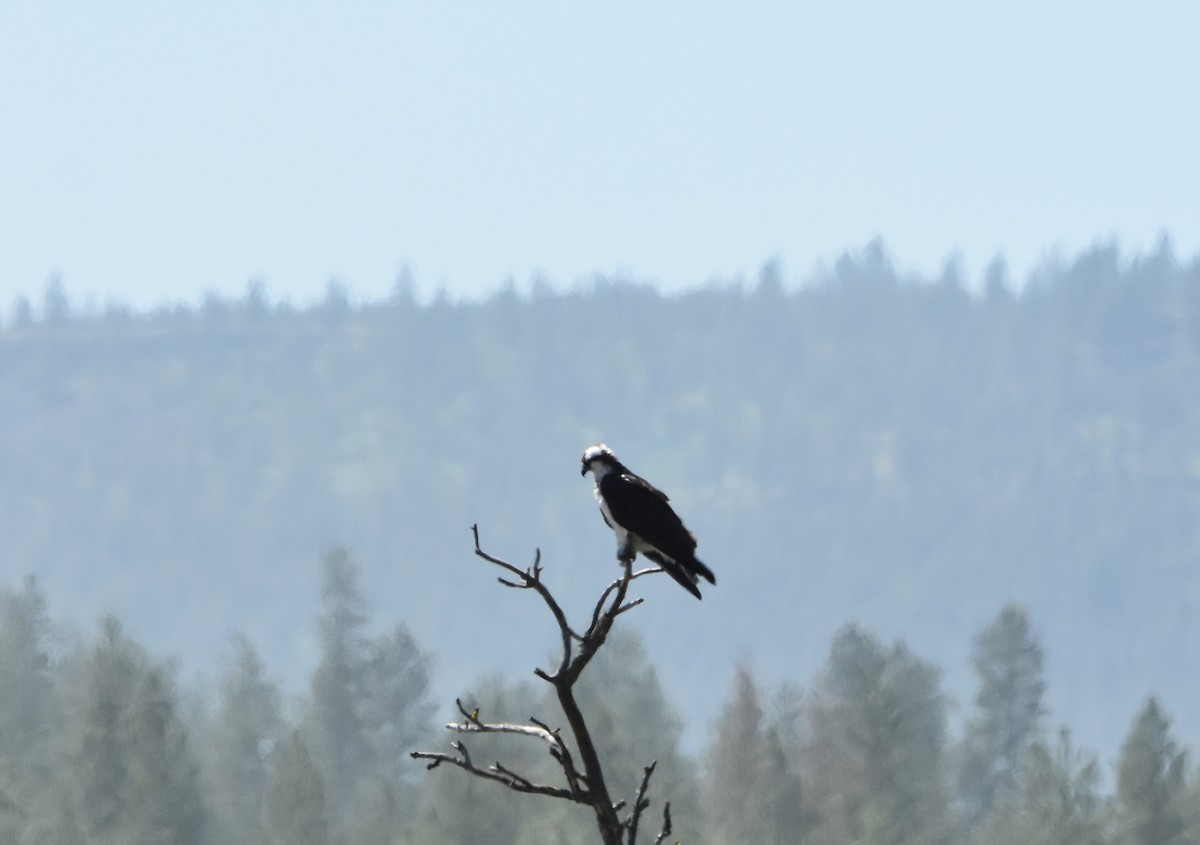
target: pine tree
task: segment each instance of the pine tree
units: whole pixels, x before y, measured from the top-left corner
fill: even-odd
[[[1018,778],[1016,800],[1001,806],[980,828],[976,840],[985,845],[1109,845],[1103,800],[1098,793],[1099,768],[1094,755],[1082,753],[1073,747],[1068,730],[1062,728],[1054,748],[1040,741],[1033,744]]]
[[[322,777],[300,733],[293,731],[279,745],[272,756],[271,779],[265,805],[265,845],[326,845],[330,842],[327,813],[327,798]]]
[[[34,579],[28,578],[20,591],[6,590],[0,597],[0,685],[0,841],[16,841],[19,831],[44,810],[42,803],[52,781],[51,737],[57,722],[47,638],[50,626],[43,596]]]
[[[1123,744],[1117,766],[1117,801],[1120,841],[1125,845],[1182,845],[1196,842],[1194,825],[1200,820],[1200,812],[1191,802],[1188,795],[1186,751],[1179,749],[1170,734],[1170,721],[1162,712],[1156,699],[1151,696]]]
[[[332,833],[359,845],[387,845],[405,818],[415,812],[417,795],[406,779],[413,768],[407,753],[427,729],[430,658],[401,624],[391,634],[370,640],[365,632],[366,606],[358,586],[358,568],[343,549],[327,554],[324,563],[323,612],[320,620],[321,658],[312,678],[310,700],[303,727],[305,741],[324,780]]]
[[[959,795],[964,811],[964,821],[969,829],[976,827],[992,810],[996,803],[1012,796],[1029,747],[1039,736],[1044,707],[1042,701],[1045,689],[1042,671],[1043,658],[1041,648],[1031,633],[1026,611],[1010,604],[976,639],[971,660],[979,683],[975,714],[967,724],[961,750],[958,777]]]
[[[365,604],[358,587],[358,570],[346,551],[338,549],[328,554],[323,561],[324,582],[322,592],[323,613],[320,620],[321,658],[312,678],[308,716],[305,725],[305,740],[323,774],[327,798],[333,807],[342,806],[349,792],[354,773],[360,770],[368,753],[359,708],[361,685],[361,660],[366,648],[366,640],[362,630],[366,620]]]
[[[391,633],[368,642],[359,669],[361,679],[360,724],[368,754],[351,795],[349,805],[356,818],[355,841],[364,845],[390,845],[396,829],[417,811],[420,790],[411,782],[415,769],[409,753],[428,732],[432,708],[427,697],[432,661],[404,626],[399,624]]]
[[[810,722],[811,737],[805,756],[809,787],[822,822],[813,832],[814,843],[856,842],[865,845],[924,845],[946,841],[948,804],[944,761],[945,709],[937,668],[913,656],[901,642],[888,649],[873,637],[850,625],[835,636],[829,658],[814,691]]]
[[[748,670],[739,667],[735,679],[735,697],[722,714],[715,743],[709,754],[705,794],[706,836],[715,845],[728,842],[783,843],[801,843],[814,820],[806,805],[798,776],[791,766],[778,729],[764,724],[764,715],[757,686]]]
[[[214,809],[222,841],[231,844],[256,842],[261,839],[269,771],[269,756],[279,739],[283,729],[279,690],[267,679],[265,666],[252,645],[244,636],[234,636],[233,651],[220,682],[217,718],[213,730],[210,766]]]
[[[125,838],[125,843],[153,845],[164,842],[179,845],[202,842],[208,818],[206,809],[202,802],[198,764],[188,745],[187,731],[177,716],[175,694],[165,668],[149,667],[140,677],[129,700],[122,732],[126,749],[127,794],[125,800],[125,822],[134,822],[136,834]]]
[[[100,636],[83,659],[69,713],[67,748],[61,775],[66,792],[61,830],[74,827],[83,838],[96,845],[149,845],[162,842],[180,845],[202,842],[207,816],[201,797],[198,766],[188,746],[187,732],[176,714],[176,699],[167,670],[150,662],[142,650],[122,633],[118,622],[111,617],[104,619]]]

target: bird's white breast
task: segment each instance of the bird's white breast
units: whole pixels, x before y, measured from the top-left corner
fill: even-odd
[[[628,531],[619,525],[613,516],[606,501],[602,495],[600,489],[598,482],[594,490],[594,495],[598,502],[606,523],[611,527],[614,532],[619,547],[624,548],[626,544],[628,536]]]

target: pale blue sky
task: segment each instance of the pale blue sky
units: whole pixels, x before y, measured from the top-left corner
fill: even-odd
[[[1099,239],[1117,238],[1126,250],[1151,249],[1164,231],[1184,258],[1200,250],[1200,2],[1175,2],[788,2],[423,3],[397,2],[0,0],[0,320],[20,292],[38,300],[49,276],[58,274],[74,301],[119,299],[143,308],[164,301],[197,301],[207,289],[238,296],[258,277],[272,299],[310,302],[336,277],[359,299],[385,296],[406,264],[425,295],[443,284],[452,294],[476,294],[541,273],[557,285],[618,270],[673,291],[717,277],[752,276],[774,255],[792,280],[879,236],[902,268],[931,275],[956,251],[973,279],[1001,251],[1019,279],[1055,246],[1070,255]]]

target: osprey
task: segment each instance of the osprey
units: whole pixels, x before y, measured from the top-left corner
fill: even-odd
[[[697,585],[701,576],[715,585],[715,577],[709,568],[695,557],[697,542],[670,505],[667,495],[625,467],[606,445],[598,444],[588,447],[583,454],[581,476],[591,471],[595,479],[595,492],[604,520],[615,533],[618,545],[617,556],[620,562],[632,561],[638,552],[659,566],[698,599],[702,598]]]

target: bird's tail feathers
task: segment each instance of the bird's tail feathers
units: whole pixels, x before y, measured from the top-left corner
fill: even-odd
[[[715,585],[715,576],[711,570],[697,558],[692,557],[691,560],[682,562],[682,566],[689,572],[693,574],[693,577],[701,576],[711,583]]]
[[[696,577],[675,562],[668,559],[663,559],[658,562],[661,568],[682,586],[698,599],[702,599],[702,596],[696,584]]]
[[[694,557],[687,560],[677,561],[661,554],[656,550],[648,550],[642,552],[646,558],[654,562],[682,586],[698,599],[703,598],[697,586],[700,575],[715,585],[715,578],[712,572],[704,564]]]

